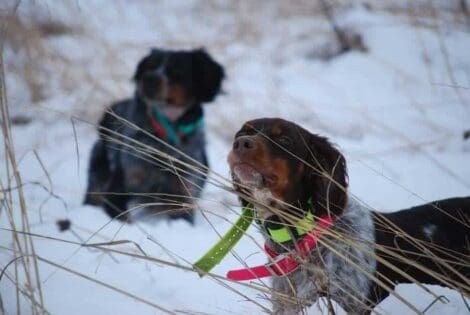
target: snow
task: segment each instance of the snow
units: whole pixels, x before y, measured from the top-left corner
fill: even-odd
[[[32,105],[28,82],[12,65],[25,63],[24,56],[7,43],[4,52],[9,103],[12,115],[25,115],[34,119],[29,125],[13,126],[12,131],[22,177],[32,232],[75,242],[99,243],[114,240],[129,240],[139,244],[148,256],[188,266],[209,249],[222,233],[236,220],[239,212],[236,197],[214,185],[207,185],[200,204],[209,220],[198,214],[195,227],[183,222],[140,222],[130,226],[110,221],[101,209],[81,205],[85,188],[88,155],[96,134],[94,126],[106,103],[131,95],[133,88],[130,79],[137,61],[151,47],[190,48],[203,46],[226,67],[227,77],[223,94],[205,108],[210,164],[214,172],[228,178],[226,159],[233,136],[244,121],[254,118],[279,116],[296,122],[314,132],[330,137],[343,150],[348,162],[351,192],[369,205],[384,211],[390,211],[445,197],[470,195],[470,140],[464,141],[461,134],[470,128],[470,35],[467,25],[455,22],[452,14],[444,10],[438,14],[439,31],[432,27],[435,21],[424,13],[418,23],[406,14],[394,13],[390,10],[368,10],[359,6],[348,7],[338,16],[344,25],[349,25],[362,34],[368,53],[352,51],[327,61],[311,58],[324,45],[334,43],[334,37],[321,13],[305,4],[305,10],[279,1],[262,2],[136,1],[77,1],[63,3],[44,1],[21,1],[19,16],[26,24],[41,21],[60,21],[73,28],[73,32],[42,38],[44,53],[39,71],[44,97]],[[264,312],[253,300],[269,309],[270,303],[262,291],[248,286],[199,277],[195,273],[138,258],[103,252],[57,241],[35,238],[36,253],[42,257],[173,311],[210,314],[254,314]],[[62,270],[41,262],[40,271],[46,307],[51,314],[160,314],[156,308]],[[241,267],[238,256],[250,266],[266,260],[260,249],[261,237],[253,225],[234,251],[212,272],[223,276],[228,269]],[[449,303],[436,302],[425,314],[469,314],[458,292],[436,286],[428,286],[431,291],[448,299]],[[435,299],[416,285],[398,285],[396,291],[421,311]],[[16,313],[16,293],[11,282],[4,277],[0,283],[0,294],[7,314]],[[382,314],[412,314],[412,310],[391,296],[376,308]],[[54,221],[66,218],[72,221],[72,232],[59,233]],[[139,255],[143,254],[131,242],[108,247]],[[0,229],[0,246],[12,248],[11,233]],[[0,266],[4,267],[13,257],[11,252],[1,249]],[[0,228],[10,228],[5,212],[0,209]],[[316,304],[309,309],[309,314],[321,314]],[[22,311],[28,313],[28,302],[22,299]],[[14,268],[10,265],[6,273],[14,276]],[[269,281],[264,281],[260,287],[269,288]],[[0,173],[5,183],[5,171],[2,167]]]

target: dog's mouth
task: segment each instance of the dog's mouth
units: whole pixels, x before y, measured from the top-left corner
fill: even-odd
[[[161,112],[162,115],[166,117],[169,121],[174,122],[184,115],[189,108],[189,105],[185,106],[176,106],[171,103],[172,100],[167,98],[162,98],[158,97],[156,98],[150,99],[144,96],[143,98],[150,111],[153,111],[154,108]]]
[[[158,106],[163,115],[164,115],[171,121],[175,121],[183,115],[187,109],[187,107],[180,107],[168,105],[165,104],[163,105]],[[166,104],[170,104],[172,103],[168,103]]]
[[[244,162],[237,162],[232,165],[231,168],[232,175],[234,180],[238,183],[249,188],[254,188],[259,189],[272,187],[275,183],[277,179],[277,175],[269,175],[265,174],[252,165]]]
[[[144,82],[138,86],[138,92],[140,96],[150,108],[156,108],[170,121],[174,122],[180,118],[188,109],[191,105],[185,97],[184,93],[178,89],[167,86],[163,86],[157,87],[153,86],[149,87],[149,85]]]
[[[246,163],[236,163],[232,168],[232,173],[234,180],[238,182],[243,185],[256,188],[262,186],[263,182],[263,175],[252,166]]]

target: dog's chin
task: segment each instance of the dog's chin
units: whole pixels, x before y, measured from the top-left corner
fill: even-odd
[[[160,105],[159,108],[162,113],[165,117],[171,121],[175,121],[179,119],[185,112],[187,108],[188,107],[179,107],[168,105]]]
[[[171,104],[171,100],[167,100],[160,98],[152,98],[145,96],[141,96],[147,106],[152,109],[152,108],[156,108],[170,121],[174,122],[180,118],[187,110],[190,106],[176,106]]]
[[[244,163],[233,165],[232,170],[232,174],[235,181],[241,185],[250,188],[258,188],[258,189],[263,187],[264,180],[263,179],[263,175],[259,172],[253,167],[249,165]]]
[[[275,186],[278,178],[275,174],[272,175],[266,174],[258,170],[250,164],[241,162],[231,165],[231,171],[232,175],[235,182],[247,188],[258,189],[263,189],[267,188],[269,189]]]

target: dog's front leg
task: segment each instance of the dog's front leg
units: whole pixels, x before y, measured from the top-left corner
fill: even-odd
[[[88,174],[88,182],[87,189],[83,203],[90,205],[102,205],[104,196],[103,196],[102,192],[106,192],[106,190],[109,184],[110,173],[111,173],[106,145],[102,139],[98,139],[95,143],[92,149],[90,157]]]
[[[303,310],[314,303],[318,298],[318,285],[314,275],[302,268],[285,277],[277,277],[273,279],[273,292],[272,296],[273,310],[273,314],[280,315],[302,314]]]

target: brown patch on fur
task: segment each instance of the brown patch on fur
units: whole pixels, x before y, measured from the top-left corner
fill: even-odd
[[[282,159],[273,159],[268,162],[272,174],[274,170],[277,178],[276,182],[274,186],[270,188],[272,195],[277,199],[284,201],[286,200],[287,188],[289,184],[290,175],[290,171],[288,165],[286,161]]]
[[[275,136],[278,136],[282,134],[282,129],[280,125],[276,124],[271,128],[271,134]]]
[[[169,104],[179,107],[183,107],[187,106],[187,93],[184,87],[178,84],[169,84],[168,87],[168,91],[166,96]]]
[[[259,137],[256,136],[251,138],[257,138],[257,141],[253,142],[256,144],[253,149],[242,154],[237,153],[233,148],[228,155],[228,162],[231,167],[237,163],[245,163],[249,164],[259,170],[261,170],[268,162],[266,155],[260,140]]]
[[[346,190],[347,186],[347,173],[345,160],[341,153],[325,138],[311,133],[296,124],[278,118],[266,118],[248,121],[237,134],[228,160],[232,171],[235,163],[243,163],[255,168],[257,172],[263,175],[263,186],[269,189],[275,198],[294,205],[306,205],[308,200],[312,200],[316,215],[332,214],[337,215],[341,214],[346,204],[347,196]],[[282,148],[275,144],[288,137],[288,142],[282,143]],[[249,145],[242,147],[242,138],[250,141]],[[258,133],[264,135],[259,137]]]

